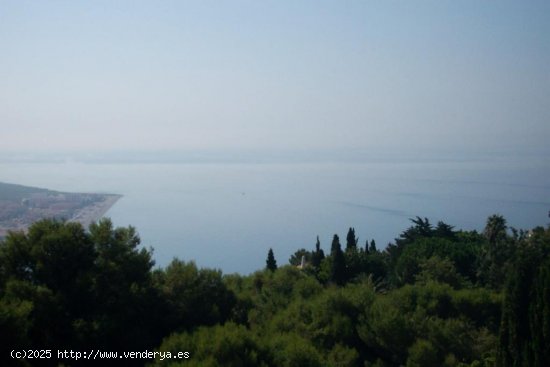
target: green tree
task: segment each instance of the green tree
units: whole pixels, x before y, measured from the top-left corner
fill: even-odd
[[[430,341],[420,339],[415,342],[415,344],[410,347],[408,351],[409,355],[406,366],[409,367],[437,367],[441,366],[441,362],[438,356],[437,350]]]
[[[116,349],[129,348],[144,348],[158,343],[163,334],[161,318],[163,314],[163,302],[160,298],[158,291],[154,286],[151,271],[154,264],[152,257],[152,251],[144,248],[139,248],[141,241],[134,227],[120,228],[114,228],[110,219],[102,219],[97,223],[93,223],[89,229],[91,239],[97,254],[95,261],[94,277],[92,289],[95,302],[93,304],[93,321],[84,327],[95,339],[92,344]]]
[[[550,366],[550,226],[547,230],[535,229],[530,237],[521,246],[508,274],[504,292],[497,365],[502,367],[515,366]]]
[[[92,312],[94,299],[92,290],[94,271],[94,259],[96,255],[93,243],[80,224],[66,223],[44,219],[32,225],[27,233],[11,233],[0,246],[0,272],[4,281],[3,287],[3,301],[13,309],[14,304],[19,306],[12,315],[20,315],[28,313],[29,321],[25,323],[30,343],[51,347],[64,346],[77,346],[80,339],[85,336],[81,333],[80,324],[89,320]],[[77,325],[75,320],[82,320]]]
[[[490,244],[494,246],[496,243],[505,239],[506,235],[507,224],[505,218],[501,215],[495,214],[488,217],[485,228],[483,232]]]
[[[303,248],[298,250],[293,254],[291,256],[289,259],[289,264],[295,266],[300,266],[302,262],[302,258],[304,258],[306,264],[307,264],[311,263],[313,255],[311,252]]]
[[[315,269],[319,269],[321,263],[325,257],[324,251],[321,249],[320,245],[319,236],[317,236],[315,248],[315,250],[312,254],[312,259],[311,261],[312,265]]]
[[[365,269],[365,252],[358,252],[357,248],[352,247],[344,253],[345,273],[345,282],[353,279],[360,275]]]
[[[290,367],[298,366],[311,367],[319,367],[323,366],[321,356],[317,349],[312,345],[311,341],[304,338],[293,332],[277,335],[268,342],[271,350],[273,351],[272,360],[273,366]]]
[[[27,233],[12,233],[0,245],[0,304],[5,304],[9,312],[7,316],[0,316],[0,322],[6,325],[0,329],[0,340],[21,340],[29,346],[39,345],[45,348],[70,348],[83,350],[92,347],[107,347],[111,349],[153,347],[160,341],[163,333],[159,309],[162,303],[151,281],[151,269],[153,264],[149,250],[137,248],[140,242],[134,228],[113,228],[110,220],[104,220],[90,226],[90,231],[86,232],[81,225],[50,220],[42,220],[31,225]],[[6,337],[2,333],[18,325],[26,334]],[[24,315],[28,318],[24,323],[17,318]]]
[[[358,365],[359,355],[356,349],[347,346],[339,343],[337,343],[328,354],[328,366],[335,367],[353,367]]]
[[[175,258],[166,268],[155,273],[155,285],[161,293],[163,299],[167,304],[166,311],[163,318],[171,330],[181,331],[204,325],[212,325],[225,322],[229,317],[236,302],[235,295],[227,288],[222,279],[221,271],[208,269],[198,269],[194,262],[184,262]]]
[[[481,257],[481,265],[479,271],[479,277],[485,284],[497,289],[500,289],[504,284],[506,279],[507,269],[513,257],[513,252],[515,248],[515,239],[507,235],[507,223],[503,216],[494,214],[488,218],[483,233],[486,239],[486,244],[483,249]]]
[[[270,271],[274,271],[277,269],[277,265],[272,248],[270,248],[268,252],[268,254],[266,262],[266,269]]]
[[[388,272],[387,262],[385,254],[377,251],[371,251],[371,252],[363,254],[363,267],[362,272],[365,274],[372,275],[373,279],[377,282],[381,282],[386,283]]]
[[[454,231],[454,227],[445,223],[441,221],[439,221],[433,233],[434,236],[442,238],[451,239],[451,240],[455,238],[456,232]]]
[[[407,244],[411,243],[420,238],[425,238],[433,236],[433,228],[427,217],[423,219],[417,216],[415,219],[410,219],[414,225],[410,227],[399,235],[401,236],[395,240],[398,246],[403,246]]]
[[[395,244],[389,243],[385,250],[390,268],[390,281],[393,283],[399,283],[399,280],[394,271],[398,261],[402,253],[408,246],[416,241],[429,238],[433,236],[433,229],[427,218],[423,219],[417,216],[415,219],[409,219],[415,224],[401,233],[398,238],[395,239]]]
[[[357,249],[358,238],[356,238],[355,233],[355,229],[351,227],[350,227],[347,234],[346,239],[346,251],[348,251],[353,249]]]
[[[424,262],[433,256],[437,256],[442,259],[446,258],[451,261],[459,274],[473,281],[476,275],[476,267],[480,245],[480,243],[473,243],[468,240],[463,241],[459,240],[452,240],[433,237],[429,238],[420,238],[409,244],[405,247],[392,268],[393,280],[394,284],[414,283],[416,277],[421,270],[420,264]]]
[[[376,244],[374,239],[372,239],[370,243],[370,248],[369,246],[368,252],[372,253],[377,252]]]
[[[425,284],[431,281],[435,281],[448,284],[456,289],[461,287],[465,281],[457,272],[453,262],[446,258],[440,258],[437,254],[419,263],[420,271],[416,276],[416,281]]]
[[[253,333],[243,326],[228,322],[222,326],[202,327],[193,332],[173,334],[164,340],[160,347],[159,351],[176,355],[180,352],[189,351],[189,359],[178,360],[170,359],[159,360],[155,359],[154,366],[170,366],[179,365],[186,366],[231,367],[246,367],[267,366],[269,362],[269,353],[261,345]]]
[[[330,281],[340,285],[344,284],[346,280],[346,266],[344,254],[341,248],[338,235],[335,233],[331,246],[331,258],[330,277]]]

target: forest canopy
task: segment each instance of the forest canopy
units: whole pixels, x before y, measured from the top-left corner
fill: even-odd
[[[129,361],[136,365],[210,366],[550,366],[550,227],[523,231],[509,227],[502,216],[494,215],[488,218],[483,232],[455,230],[451,225],[441,222],[434,225],[426,218],[413,218],[409,227],[384,249],[379,249],[374,240],[361,244],[350,227],[345,237],[335,234],[330,245],[324,249],[318,238],[312,245],[297,250],[285,265],[277,264],[273,249],[268,249],[266,262],[257,266],[261,269],[250,275],[224,274],[219,270],[198,268],[194,262],[175,259],[165,268],[154,268],[151,249],[143,248],[134,227],[116,228],[105,218],[86,229],[75,223],[45,220],[34,223],[27,233],[11,232],[0,244],[0,364],[5,365],[78,365],[79,361],[51,359],[11,359],[9,351],[26,349],[132,351],[189,352],[189,359],[138,359]]]

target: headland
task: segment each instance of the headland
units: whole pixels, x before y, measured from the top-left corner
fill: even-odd
[[[0,239],[6,236],[9,231],[25,231],[33,222],[47,218],[81,223],[86,229],[93,222],[98,220],[120,199],[122,195],[112,194],[84,193],[73,193],[56,191],[40,188],[4,183],[0,183]]]

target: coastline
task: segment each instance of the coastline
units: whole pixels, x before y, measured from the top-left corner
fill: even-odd
[[[87,230],[91,223],[96,222],[104,216],[109,210],[123,195],[111,194],[104,194],[104,200],[96,203],[94,205],[88,206],[79,211],[70,221],[79,223]]]
[[[99,221],[122,196],[117,194],[101,194],[103,200],[94,203],[94,204],[86,206],[78,210],[68,221],[80,223],[85,228],[83,229],[88,230],[90,224]],[[0,241],[6,238],[6,237],[10,231],[16,232],[20,231],[27,232],[29,224],[20,222],[13,226],[4,228],[5,227],[0,226]]]

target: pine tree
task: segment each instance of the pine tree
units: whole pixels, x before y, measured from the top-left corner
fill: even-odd
[[[443,238],[454,239],[456,238],[456,234],[454,231],[454,226],[449,225],[441,221],[439,221],[434,231],[434,236]]]
[[[266,269],[271,271],[275,271],[277,268],[276,259],[275,261],[274,254],[272,248],[270,248],[268,252],[268,254],[266,262]]]

